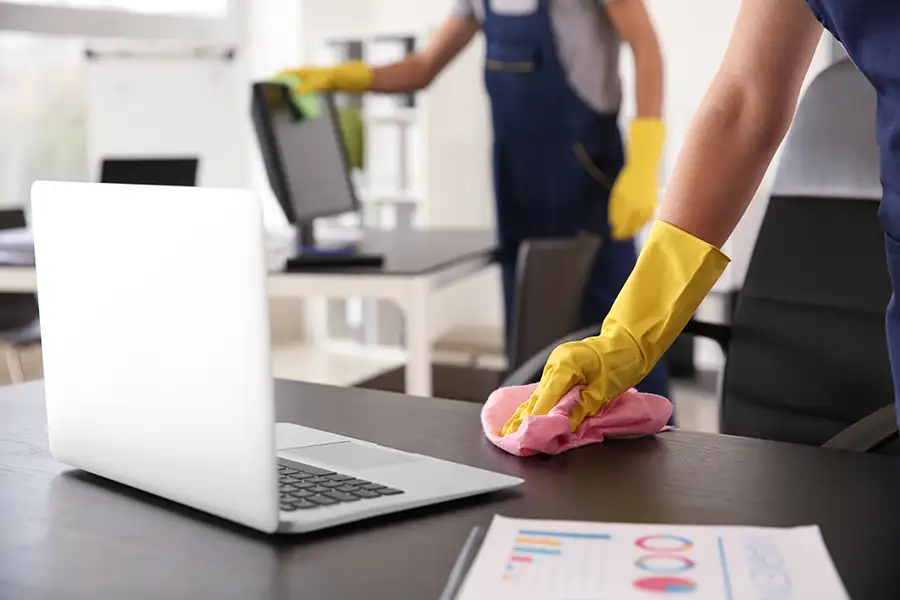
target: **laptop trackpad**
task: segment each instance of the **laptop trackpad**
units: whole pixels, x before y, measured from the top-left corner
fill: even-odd
[[[310,460],[333,467],[337,470],[357,470],[391,466],[419,460],[418,456],[355,443],[350,441],[280,450],[279,455],[290,460],[296,460],[300,462]]]

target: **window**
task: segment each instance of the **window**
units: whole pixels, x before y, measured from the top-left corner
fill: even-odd
[[[98,9],[119,10],[143,14],[160,14],[190,16],[214,17],[219,18],[227,16],[229,0],[6,0],[14,4],[23,4],[82,9]]]
[[[83,57],[83,42],[76,39],[0,31],[0,207],[5,208],[27,205],[31,183],[37,179],[71,180],[82,181],[88,178],[86,131],[86,82]]]
[[[197,43],[201,45],[230,45],[236,42],[241,25],[237,10],[231,10],[253,0],[0,0],[0,30],[72,36],[83,39],[94,38],[141,39],[145,40],[160,39]]]

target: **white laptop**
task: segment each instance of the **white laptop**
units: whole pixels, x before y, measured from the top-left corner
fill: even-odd
[[[198,188],[52,182],[36,182],[32,189],[32,211],[50,448],[58,461],[265,532],[304,532],[519,485],[522,479],[392,449],[295,424],[275,423],[262,214],[259,202],[252,192]],[[347,420],[366,419],[368,415],[347,413]]]

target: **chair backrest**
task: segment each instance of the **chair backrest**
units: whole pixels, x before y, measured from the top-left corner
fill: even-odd
[[[509,369],[513,370],[530,357],[554,341],[579,328],[586,281],[601,241],[597,236],[585,235],[566,239],[526,240],[520,248],[517,266],[517,282],[513,324],[509,355]]]
[[[893,388],[886,347],[884,320],[891,289],[886,269],[883,236],[877,214],[881,192],[875,131],[875,95],[870,85],[847,60],[828,69],[812,83],[800,105],[789,137],[734,315],[723,384],[721,428],[724,433],[818,445],[860,419],[893,401]]]
[[[36,296],[32,294],[15,294],[1,293],[0,298],[0,331],[6,331],[19,328],[29,324],[38,317],[38,309]],[[8,210],[0,210],[0,230],[22,228],[27,225],[24,211],[20,209],[10,209]]]

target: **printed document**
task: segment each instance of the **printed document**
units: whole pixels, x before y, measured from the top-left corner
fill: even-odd
[[[849,600],[817,526],[784,529],[743,527],[619,524],[587,522],[526,520],[495,516],[455,600],[666,600],[675,598],[693,600]]]

